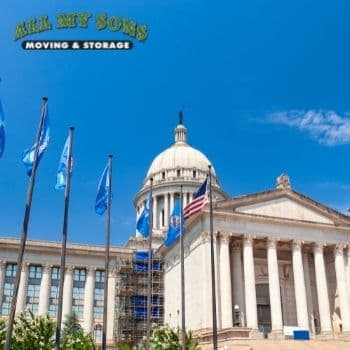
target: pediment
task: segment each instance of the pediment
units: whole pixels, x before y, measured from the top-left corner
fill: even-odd
[[[315,201],[295,191],[289,190],[273,190],[234,198],[230,200],[224,201],[219,204],[216,209],[249,215],[268,217],[322,224],[335,225],[350,225],[350,218]]]

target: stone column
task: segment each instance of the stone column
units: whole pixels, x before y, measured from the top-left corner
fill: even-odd
[[[323,244],[315,244],[313,249],[314,255],[315,271],[316,281],[316,285],[318,300],[318,304],[320,317],[321,333],[327,333],[332,332],[332,328],[330,312],[328,291],[323,253]]]
[[[186,204],[186,193],[183,193],[182,207],[185,208]]]
[[[240,241],[235,241],[232,247],[232,261],[231,265],[232,271],[233,300],[233,304],[238,306],[240,310],[241,320],[241,326],[244,326],[245,322],[244,299],[243,273],[241,255],[242,246]]]
[[[153,228],[156,229],[158,228],[158,214],[157,197],[155,194],[153,197]]]
[[[95,274],[96,270],[95,267],[87,267],[87,275],[85,287],[84,302],[84,306],[83,317],[84,321],[83,328],[85,333],[92,333],[93,329],[93,321],[94,317],[93,316],[94,302],[95,280]]]
[[[202,323],[201,328],[212,328],[212,310],[211,287],[211,274],[210,251],[210,237],[208,232],[203,232],[201,236],[202,244],[202,261],[204,262],[202,265],[202,272],[201,270],[202,276],[203,285],[202,294],[202,303],[203,307],[202,318]]]
[[[217,320],[217,324],[218,330],[222,329],[221,314],[221,290],[220,285],[221,287],[220,276],[220,262],[219,257],[220,255],[219,234],[218,232],[214,232],[213,237],[214,250],[215,272],[215,276],[216,296],[216,300]]]
[[[344,261],[344,245],[337,245],[334,250],[335,260],[335,267],[337,286],[338,293],[339,297],[340,311],[342,323],[342,332],[350,332],[350,299],[347,286],[346,279],[346,275]]]
[[[308,330],[309,328],[308,314],[305,283],[304,272],[302,258],[302,245],[300,241],[294,241],[292,247],[292,258],[293,268],[294,284],[295,292],[296,306],[298,326]]]
[[[172,212],[174,207],[174,203],[175,193],[170,193],[170,203],[169,218]]]
[[[4,287],[5,276],[6,270],[6,261],[4,260],[0,260],[0,309],[1,309],[3,297]]]
[[[271,314],[272,332],[272,336],[281,337],[283,328],[281,301],[280,288],[279,271],[277,253],[276,240],[272,239],[269,239],[267,245],[268,274],[269,282],[269,290],[270,300]]]
[[[254,330],[258,330],[257,311],[256,286],[255,281],[255,272],[253,250],[253,238],[249,236],[245,236],[243,240],[243,255],[244,271],[245,293],[246,315],[246,323],[248,328],[252,328]]]
[[[49,308],[49,301],[51,289],[51,271],[52,265],[47,264],[43,266],[43,270],[40,288],[39,305],[38,309],[38,313],[39,315],[43,315],[47,313]]]
[[[311,333],[315,333],[314,314],[313,304],[311,287],[311,283],[309,265],[309,256],[307,252],[303,252],[303,265],[304,271],[305,283],[307,302],[308,311],[309,325],[309,329],[313,332]]]
[[[350,296],[350,245],[348,245],[346,256],[347,255],[346,271],[347,277],[348,292]]]
[[[73,275],[74,267],[72,266],[67,266],[65,271],[64,282],[63,294],[62,319],[62,323],[64,322],[67,317],[71,314],[72,310],[72,302],[73,282]]]
[[[117,271],[114,267],[110,270],[109,274],[108,279],[109,277],[108,284],[108,291],[107,312],[107,328],[106,333],[107,343],[112,343],[114,342],[114,338],[115,316],[115,301],[116,295]]]
[[[169,216],[170,218],[169,209],[169,196],[167,192],[164,196],[164,219],[165,227],[168,227],[169,225]]]
[[[28,273],[29,263],[24,262],[22,265],[22,270],[19,287],[17,300],[16,309],[16,313],[20,313],[24,311],[26,307],[27,301],[26,303],[27,295]]]
[[[228,234],[222,234],[220,241],[220,272],[221,306],[221,316],[222,328],[229,328],[233,326],[232,307],[231,277],[230,268],[230,251],[229,247],[230,237]]]

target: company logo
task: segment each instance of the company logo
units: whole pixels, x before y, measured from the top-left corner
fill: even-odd
[[[56,29],[63,30],[86,29],[92,26],[99,32],[106,31],[120,33],[139,42],[145,42],[148,37],[148,26],[144,24],[139,24],[130,19],[117,16],[110,16],[106,14],[99,14],[94,17],[91,13],[83,12],[78,13],[59,13],[53,21],[46,15],[30,19],[16,25],[14,36],[14,41],[26,38],[31,35]],[[117,38],[113,40],[26,40],[22,42],[22,48],[26,50],[128,50],[132,49],[134,45],[132,40],[124,40]]]

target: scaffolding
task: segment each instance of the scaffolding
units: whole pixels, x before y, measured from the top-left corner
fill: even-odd
[[[147,287],[148,265],[148,251],[136,251],[133,255],[121,260],[119,264],[116,294],[116,318],[117,329],[116,334],[118,342],[123,341],[127,341],[134,345],[138,344],[146,335],[147,317]],[[151,308],[151,323],[154,324],[162,325],[164,321],[163,273],[163,264],[160,258],[154,253],[152,253],[152,275]]]

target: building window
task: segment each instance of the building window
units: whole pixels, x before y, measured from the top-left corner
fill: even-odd
[[[179,177],[181,176],[181,170],[179,169],[178,168],[176,173],[178,178]]]
[[[162,180],[165,180],[165,172],[162,172]]]
[[[74,270],[73,294],[72,307],[72,311],[76,314],[77,318],[83,318],[84,304],[85,283],[86,279],[86,270],[84,269],[79,269],[79,268]]]
[[[9,314],[14,287],[14,283],[16,274],[16,264],[11,263],[7,263],[9,264],[6,264],[5,277],[3,295],[1,302],[0,300],[1,305],[0,314],[3,316],[8,316]]]
[[[40,288],[42,273],[42,267],[40,266],[31,265],[30,267],[29,265],[29,274],[27,290],[27,299],[26,308],[31,311],[34,313],[32,314],[37,314],[39,305],[40,292]]]
[[[95,274],[95,281],[96,285],[98,283],[104,283],[104,271],[100,270],[97,270]]]
[[[101,270],[97,270],[95,274],[95,281],[94,302],[94,318],[100,320],[104,319],[103,318],[103,314],[104,294],[104,283],[105,279],[104,275],[104,271]]]
[[[1,315],[4,316],[8,316],[11,304],[11,302],[13,294],[14,287],[14,283],[5,282],[4,287],[3,298],[2,302]]]
[[[57,281],[55,280],[59,281],[60,277],[60,268],[58,267],[53,267],[51,271],[51,280],[53,281]]]
[[[74,281],[85,282],[86,278],[86,270],[84,269],[75,269],[74,272]]]
[[[162,227],[166,226],[165,225],[165,213],[164,209],[162,209],[161,214],[161,219]]]
[[[193,175],[192,173],[194,179],[195,178],[197,177],[197,171],[195,170],[193,170]]]
[[[50,296],[48,313],[52,318],[56,318],[57,317],[58,307],[59,289],[60,269],[59,267],[53,267],[51,271],[51,279]]]
[[[41,279],[42,273],[42,267],[40,266],[30,266],[29,269],[29,279]]]
[[[27,295],[27,310],[29,310],[33,312],[33,314],[37,314],[38,310],[40,294],[40,285],[32,284],[28,284]]]
[[[52,318],[56,318],[57,317],[58,307],[59,289],[59,286],[53,285],[52,284],[50,291],[50,301],[48,313]]]
[[[101,343],[102,341],[102,325],[100,324],[96,324],[94,328],[94,341],[97,343]]]
[[[10,263],[6,265],[6,274],[5,272],[6,277],[15,277],[16,275],[16,271],[17,267],[16,264]]]

